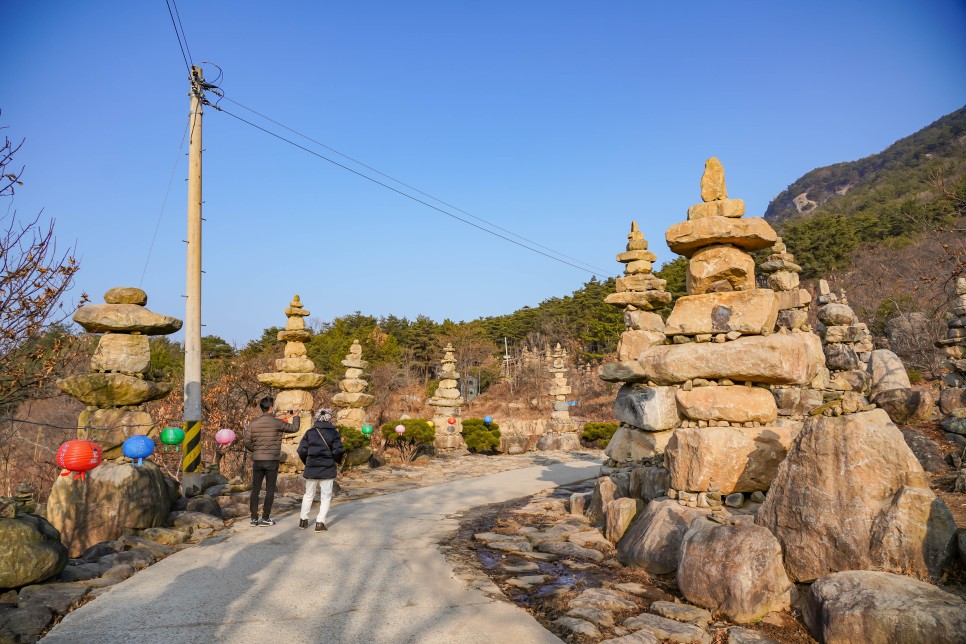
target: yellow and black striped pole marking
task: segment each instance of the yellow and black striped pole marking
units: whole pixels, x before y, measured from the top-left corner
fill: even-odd
[[[201,421],[189,421],[187,419],[184,423],[185,438],[183,444],[183,449],[182,470],[187,473],[196,472],[201,469]]]

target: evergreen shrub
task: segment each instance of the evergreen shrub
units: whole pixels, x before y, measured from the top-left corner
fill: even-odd
[[[462,420],[462,435],[469,451],[476,453],[494,453],[498,450],[500,443],[500,436],[499,425],[493,421],[487,426],[482,418],[470,418]]]
[[[584,425],[581,437],[582,442],[587,446],[591,447],[602,448],[606,447],[619,426],[617,423],[595,422],[589,422]]]
[[[347,451],[351,451],[363,447],[369,446],[370,440],[358,429],[343,425],[338,425],[337,428],[344,446]]]

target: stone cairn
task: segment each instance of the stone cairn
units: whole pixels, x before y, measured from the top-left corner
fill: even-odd
[[[354,340],[347,355],[341,364],[347,368],[344,379],[339,382],[340,392],[332,397],[332,403],[340,407],[336,415],[336,423],[358,429],[364,425],[366,420],[366,409],[375,401],[373,396],[364,392],[368,385],[367,381],[362,378],[364,371],[368,367],[368,362],[362,359],[362,348],[358,340]]]
[[[461,427],[460,408],[464,400],[458,388],[458,380],[460,375],[456,370],[456,364],[453,345],[448,343],[444,349],[444,356],[441,363],[440,380],[434,396],[428,400],[428,404],[434,409],[433,419],[436,429],[436,436],[434,445],[439,452],[450,454],[466,453],[466,446],[461,434]],[[456,419],[454,425],[447,422],[451,418]]]
[[[91,360],[90,373],[68,377],[57,382],[58,389],[86,404],[87,408],[79,414],[77,438],[95,440],[104,449],[104,459],[121,457],[121,446],[127,437],[137,434],[154,435],[157,429],[143,404],[167,396],[173,387],[172,383],[154,381],[150,372],[150,355],[149,336],[172,334],[181,328],[182,320],[154,313],[146,308],[147,296],[142,289],[116,286],[104,294],[105,304],[84,305],[75,312],[73,319],[88,332],[102,334]]]
[[[550,355],[548,370],[552,375],[548,390],[552,403],[551,419],[545,434],[538,439],[536,446],[537,450],[576,450],[581,448],[578,432],[582,426],[570,418],[567,396],[571,393],[571,388],[568,383],[566,375],[568,368],[566,367],[567,353],[558,342],[553,351],[547,350]]]
[[[275,396],[275,409],[282,412],[292,410],[300,415],[300,432],[283,436],[280,473],[288,475],[300,473],[302,466],[296,450],[303,434],[309,430],[313,422],[314,397],[312,392],[322,385],[324,376],[315,372],[316,366],[307,356],[305,344],[311,337],[311,332],[305,328],[305,319],[311,313],[304,309],[297,293],[284,313],[287,317],[286,328],[277,335],[279,341],[285,341],[284,357],[276,360],[276,372],[257,374],[258,381],[280,391]]]
[[[944,350],[947,357],[947,365],[950,370],[944,379],[940,399],[940,411],[947,416],[942,422],[943,428],[948,432],[966,437],[966,277],[959,277],[956,283],[957,298],[952,309],[953,318],[947,323],[947,337],[936,342],[936,346]]]
[[[648,251],[648,243],[636,222],[632,221],[625,252],[617,254],[616,261],[625,265],[624,276],[616,279],[616,292],[607,296],[605,302],[623,308],[625,328],[618,343],[617,362],[604,364],[599,377],[608,382],[626,382],[619,391],[613,414],[621,424],[605,451],[608,467],[617,468],[636,466],[650,460],[663,462],[664,449],[678,420],[673,388],[648,386],[634,382],[639,369],[638,360],[641,354],[652,345],[665,343],[664,320],[656,311],[670,303],[672,296],[665,289],[666,281],[651,274],[656,255]]]

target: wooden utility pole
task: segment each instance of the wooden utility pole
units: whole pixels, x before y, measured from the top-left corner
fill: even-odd
[[[201,455],[201,424],[202,416],[201,393],[201,284],[202,262],[202,121],[205,84],[200,67],[192,66],[190,84],[188,202],[187,250],[185,336],[184,407],[184,429],[185,435],[182,464],[183,476],[182,484],[184,489],[190,485],[192,478],[200,475]]]

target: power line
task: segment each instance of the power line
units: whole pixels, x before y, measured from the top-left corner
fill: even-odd
[[[182,37],[175,20],[169,0],[165,0],[171,20],[173,28],[174,28],[178,42],[189,76],[191,72],[191,65],[189,61],[189,58],[185,51],[186,47],[182,43]]]
[[[173,5],[178,24],[180,28],[182,38],[184,41],[185,48],[188,54],[188,59],[193,62],[193,57],[191,54],[187,39],[180,16],[180,14],[177,7],[176,0],[171,0],[172,5]]]
[[[186,136],[188,131],[188,123],[186,122],[182,140],[181,140],[175,162],[170,173],[169,180],[152,238],[149,247],[141,277],[138,285],[139,289],[143,283],[161,222],[175,174],[179,163]]]
[[[298,148],[369,181],[405,197],[489,234],[556,261],[596,276],[597,271],[592,271],[578,265],[548,254],[462,218],[434,205],[409,194],[314,151],[222,108],[214,106],[217,110],[226,114],[261,131]]]
[[[222,96],[221,98],[261,117],[309,141],[398,184],[474,219],[482,222],[491,227],[509,234],[528,243],[595,270],[589,272],[599,273],[606,276],[610,271],[586,263],[576,258],[566,255],[532,240],[517,234],[483,218],[479,217],[448,202],[402,181],[333,148],[270,117],[226,96]]]

